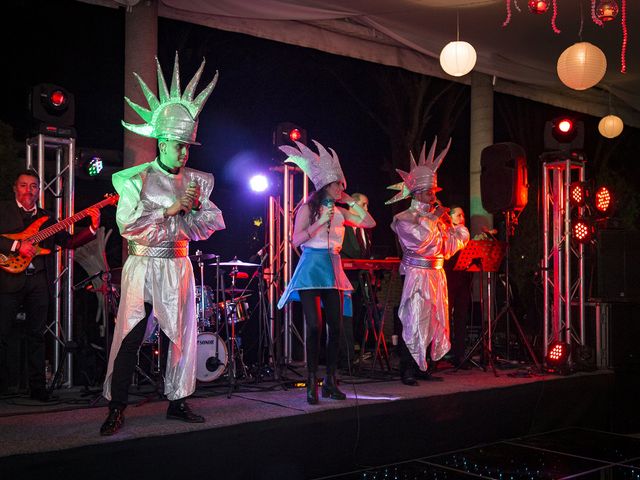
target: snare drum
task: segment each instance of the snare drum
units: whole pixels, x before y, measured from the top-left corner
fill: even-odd
[[[226,319],[228,323],[236,323],[244,321],[248,319],[248,315],[249,307],[248,303],[243,300],[235,299],[224,302],[224,310]],[[223,307],[223,302],[219,302],[219,306],[221,310]]]
[[[209,332],[199,333],[197,339],[197,351],[196,374],[196,380],[203,382],[210,382],[215,380],[223,374],[227,366],[228,360],[227,348],[225,343],[217,334]]]

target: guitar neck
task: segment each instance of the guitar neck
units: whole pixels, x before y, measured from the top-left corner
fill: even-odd
[[[40,242],[53,235],[61,231],[66,229],[73,224],[89,215],[89,210],[94,207],[101,208],[109,203],[113,203],[110,199],[106,199],[71,216],[62,221],[55,224],[40,231],[28,239],[35,244]]]

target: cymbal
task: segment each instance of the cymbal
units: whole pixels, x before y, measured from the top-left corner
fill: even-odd
[[[240,301],[242,301],[250,297],[252,295],[250,294],[246,294],[241,296],[225,300],[228,302],[236,303]],[[221,301],[219,305],[221,306],[222,302]]]
[[[229,294],[246,293],[250,293],[253,291],[251,290],[247,290],[239,288],[227,288],[226,290],[225,288],[225,293]]]
[[[236,259],[233,259],[235,260],[224,262],[220,262],[219,266],[227,266],[246,267],[256,267],[260,266],[259,264],[244,262],[240,260]],[[215,263],[213,263],[209,265],[215,265]]]
[[[218,257],[218,255],[211,253],[203,253],[201,254],[197,254],[189,255],[189,259],[197,261],[200,260],[209,260],[214,259]]]

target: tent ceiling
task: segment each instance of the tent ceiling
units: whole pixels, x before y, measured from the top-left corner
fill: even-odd
[[[628,46],[627,55],[627,74],[620,73],[622,36],[621,16],[603,27],[596,26],[591,19],[591,0],[558,1],[557,25],[562,33],[556,35],[550,26],[551,10],[543,15],[529,14],[526,0],[511,0],[512,16],[509,25],[502,27],[507,15],[505,0],[159,0],[159,16],[251,35],[388,65],[397,66],[421,73],[464,82],[470,82],[470,74],[457,80],[445,74],[439,66],[439,53],[445,44],[456,39],[456,16],[459,20],[460,39],[473,43],[478,55],[475,71],[493,76],[496,91],[507,93],[596,116],[616,113],[630,126],[640,127],[640,1],[627,1]],[[608,61],[607,73],[599,85],[586,91],[576,92],[563,85],[556,75],[556,61],[562,51],[580,39],[594,44],[603,50]],[[91,3],[112,6],[137,4],[139,0],[82,0]]]

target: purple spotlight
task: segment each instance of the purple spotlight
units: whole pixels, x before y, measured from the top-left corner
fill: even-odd
[[[258,174],[250,177],[249,183],[251,190],[255,192],[263,192],[269,187],[269,183],[267,177],[262,174]]]

